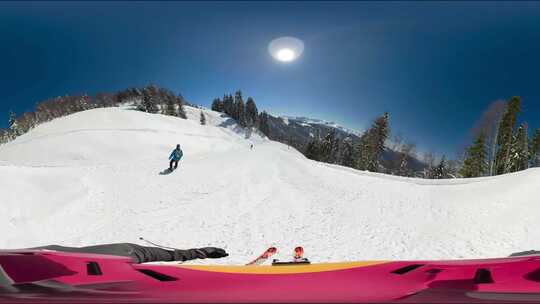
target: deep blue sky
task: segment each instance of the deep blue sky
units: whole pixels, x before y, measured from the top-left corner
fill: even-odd
[[[259,107],[275,114],[299,115],[332,120],[352,129],[363,129],[378,115],[386,111],[391,114],[391,130],[418,144],[420,149],[452,154],[463,144],[471,126],[491,101],[516,95],[522,96],[525,119],[531,127],[540,127],[540,2],[454,2],[439,2],[198,2],[120,2],[116,3],[94,2],[44,2],[0,3],[0,106],[1,126],[5,127],[9,108],[19,113],[32,109],[35,102],[59,95],[111,91],[153,83],[183,94],[191,102],[208,106],[213,98],[240,88],[246,95],[253,96]],[[290,65],[277,62],[267,53],[268,42],[280,36],[294,36],[305,41],[305,51],[301,58]]]

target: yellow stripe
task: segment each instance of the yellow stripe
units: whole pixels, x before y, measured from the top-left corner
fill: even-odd
[[[235,265],[177,265],[177,267],[188,269],[213,272],[248,274],[274,274],[307,273],[339,270],[369,266],[387,263],[387,261],[363,261],[359,262],[324,263],[312,264],[289,265],[271,266],[265,266],[251,265],[247,266]]]

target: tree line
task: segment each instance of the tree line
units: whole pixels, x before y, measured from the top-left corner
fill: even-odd
[[[353,141],[352,137],[348,136],[343,138],[338,138],[335,131],[331,131],[321,138],[317,137],[308,143],[304,153],[307,158],[328,163],[336,164],[366,171],[383,173],[402,176],[430,178],[435,179],[452,177],[452,164],[443,156],[438,163],[427,167],[421,172],[417,172],[410,166],[410,162],[416,157],[415,144],[404,142],[401,137],[397,136],[390,140],[389,114],[385,113],[375,119],[370,127],[362,134],[357,142]],[[393,155],[385,157],[384,153],[392,151]],[[392,144],[391,149],[386,146],[390,143]]]
[[[404,143],[401,138],[395,136],[392,150],[396,156],[388,159],[383,158],[384,152],[388,149],[385,145],[390,134],[389,121],[389,113],[385,114],[375,119],[372,126],[362,134],[358,142],[355,142],[351,136],[339,137],[334,130],[324,135],[318,134],[305,146],[299,149],[307,158],[323,162],[342,165],[362,170],[405,176],[418,176],[428,178],[449,178],[455,170],[451,163],[443,156],[438,163],[430,166],[420,173],[414,171],[409,165],[412,159],[416,157],[415,145],[410,143]],[[242,127],[255,127],[267,137],[271,137],[270,115],[264,111],[258,113],[258,108],[252,97],[248,97],[247,102],[244,103],[242,93],[239,89],[234,94],[224,94],[222,98],[215,98],[210,106],[212,110],[226,114],[237,121]],[[280,136],[272,136],[273,139],[290,145],[297,146],[291,143],[291,138]]]
[[[474,138],[473,142],[465,151],[462,165],[459,172],[462,177],[476,177],[497,175],[519,171],[532,167],[537,167],[540,163],[539,153],[540,147],[540,129],[535,129],[529,138],[528,126],[526,122],[518,123],[518,114],[521,113],[521,97],[515,96],[506,101],[494,101],[483,114],[473,130]]]
[[[471,177],[489,176],[515,172],[540,165],[540,129],[535,129],[530,136],[526,122],[518,123],[518,116],[521,112],[521,99],[517,95],[506,101],[496,101],[490,104],[472,130],[473,142],[464,152],[461,160],[448,160],[444,155],[437,160],[432,153],[424,154],[423,162],[425,166],[422,172],[417,172],[408,165],[417,157],[414,144],[405,142],[398,135],[390,140],[389,114],[385,113],[374,120],[371,126],[357,140],[350,136],[338,137],[333,130],[322,136],[318,134],[301,150],[308,159],[346,166],[357,169],[403,176],[430,178]],[[0,144],[7,142],[27,132],[36,126],[53,119],[89,109],[132,105],[137,110],[150,113],[159,113],[186,119],[186,115],[183,107],[187,103],[181,94],[177,95],[169,90],[152,85],[139,88],[130,88],[114,93],[97,93],[94,98],[87,95],[63,96],[48,99],[37,103],[34,111],[26,112],[18,116],[13,111],[9,112],[8,129],[0,129]],[[256,128],[266,136],[270,135],[269,115],[265,111],[259,112],[255,102],[251,96],[245,102],[239,89],[235,94],[225,94],[222,99],[214,98],[210,109],[229,115],[243,127]],[[206,118],[201,110],[199,123],[206,124]],[[394,153],[393,157],[383,157],[390,151]],[[281,137],[281,142],[291,143]]]
[[[472,144],[465,150],[460,159],[454,160],[447,159],[444,154],[437,160],[433,153],[425,153],[422,161],[425,166],[421,172],[416,172],[406,165],[413,159],[417,157],[414,144],[404,143],[400,137],[395,137],[389,141],[390,130],[388,113],[376,118],[370,128],[361,135],[359,142],[355,144],[350,137],[340,139],[335,136],[335,132],[330,132],[321,138],[317,137],[308,144],[304,152],[307,157],[314,160],[346,166],[357,169],[403,176],[428,178],[429,179],[454,178],[459,177],[466,178],[499,175],[523,170],[540,165],[540,129],[535,129],[530,135],[526,121],[518,124],[518,116],[521,112],[521,97],[515,96],[506,101],[499,100],[491,103],[473,128],[474,139]],[[390,150],[396,153],[397,157],[383,157],[384,152]],[[390,149],[385,145],[392,145]]]
[[[187,118],[183,105],[186,103],[182,95],[176,95],[168,89],[161,88],[154,85],[150,85],[141,89],[139,88],[132,88],[121,91],[117,93],[118,103],[123,104],[127,103],[135,105],[137,110],[150,113],[160,113],[166,115],[179,117],[185,119]]]
[[[222,99],[218,98],[214,99],[211,105],[211,109],[214,111],[221,112],[226,114],[237,121],[240,126],[245,127],[259,127],[259,115],[257,107],[252,97],[248,97],[246,102],[244,102],[241,90],[237,90],[234,95],[230,94],[225,94]]]
[[[152,113],[159,113],[186,119],[186,115],[183,106],[186,103],[182,95],[176,95],[169,90],[152,85],[149,85],[142,88],[131,88],[120,91],[116,93],[97,93],[94,98],[87,95],[75,96],[67,95],[48,99],[37,103],[34,110],[18,116],[12,111],[9,112],[8,123],[8,129],[0,129],[0,144],[8,142],[25,133],[40,124],[61,117],[78,112],[95,108],[114,107],[122,105],[133,105],[137,110]]]

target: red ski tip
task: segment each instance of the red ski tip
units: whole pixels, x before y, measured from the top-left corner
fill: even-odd
[[[303,247],[299,246],[294,249],[294,257],[295,259],[299,259],[303,257],[304,250]]]
[[[253,264],[259,265],[265,262],[266,260],[277,252],[277,248],[275,247],[269,247],[269,248],[254,260],[249,263],[245,264],[248,265],[255,265]]]

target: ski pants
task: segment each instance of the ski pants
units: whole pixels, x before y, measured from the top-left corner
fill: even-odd
[[[174,165],[174,169],[177,169],[178,165],[178,160],[174,160],[174,159],[170,161],[170,165],[169,167],[172,171],[173,167],[173,163]]]
[[[139,263],[159,261],[174,261],[176,260],[183,261],[197,258],[193,252],[194,249],[182,250],[166,250],[161,248],[155,247],[140,246],[140,245],[129,243],[116,243],[112,244],[107,244],[82,247],[68,247],[56,245],[51,245],[32,248],[29,249],[45,249],[66,252],[101,254],[121,256],[131,257],[135,263]]]

